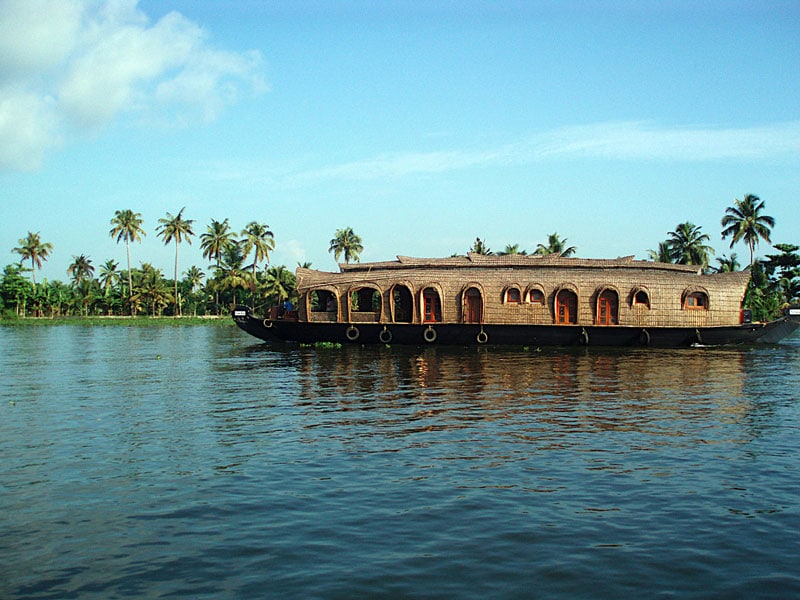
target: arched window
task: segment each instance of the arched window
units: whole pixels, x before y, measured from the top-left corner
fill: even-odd
[[[514,304],[519,304],[521,301],[521,294],[519,288],[514,287],[510,287],[506,289],[506,290],[504,299],[505,303]]]
[[[351,292],[351,310],[354,312],[379,312],[381,305],[381,297],[380,293],[377,289],[370,287],[364,287],[356,289]]]
[[[683,304],[685,309],[690,310],[708,310],[708,295],[702,291],[693,291],[686,294],[685,295]]]
[[[328,290],[318,290],[310,292],[311,300],[311,308],[312,312],[336,312],[337,304],[335,294]]]
[[[650,299],[648,294],[646,290],[639,288],[633,290],[631,298],[631,307],[643,307],[649,309],[650,307]]]
[[[379,288],[369,286],[351,288],[349,295],[349,313],[348,320],[355,320],[360,322],[369,321],[379,321],[381,316],[382,306],[382,296]]]
[[[311,307],[308,316],[309,320],[314,321],[327,321],[334,322],[339,319],[339,300],[337,295],[333,290],[327,289],[320,289],[309,291],[307,296],[308,300],[306,305]]]
[[[529,290],[529,295],[528,299],[529,303],[537,305],[544,305],[545,301],[545,296],[543,291],[537,288],[533,288]]]

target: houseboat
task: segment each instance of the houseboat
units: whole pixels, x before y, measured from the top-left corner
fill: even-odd
[[[636,346],[673,347],[780,341],[800,326],[800,307],[789,308],[781,318],[767,323],[752,322],[742,304],[750,276],[749,272],[704,274],[699,267],[637,260],[632,257],[613,259],[564,258],[558,255],[468,255],[447,258],[425,259],[400,256],[395,261],[341,264],[337,273],[298,268],[296,274],[299,302],[292,310],[274,307],[263,315],[255,315],[250,307],[235,306],[232,316],[239,328],[260,339],[307,343],[453,345],[509,344],[532,347],[557,346]]]

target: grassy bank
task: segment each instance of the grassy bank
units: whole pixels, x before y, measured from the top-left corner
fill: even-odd
[[[100,326],[168,327],[197,326],[231,327],[235,324],[229,316],[192,317],[188,316],[180,317],[155,317],[139,316],[133,317],[117,316],[111,317],[105,316],[71,317],[40,317],[6,318],[0,319],[0,326],[12,326],[16,327],[65,325]]]

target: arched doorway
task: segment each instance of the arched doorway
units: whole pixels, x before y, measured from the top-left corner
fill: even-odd
[[[482,321],[483,306],[481,293],[476,287],[469,287],[464,293],[464,323],[481,323]]]
[[[618,310],[619,302],[618,295],[613,289],[605,289],[598,293],[596,311],[596,323],[599,325],[618,325]]]
[[[424,289],[422,296],[423,298],[423,322],[428,323],[441,322],[442,318],[441,303],[440,296],[436,289],[429,287]]]
[[[404,285],[399,284],[394,286],[391,293],[392,311],[393,321],[399,323],[411,323],[413,316],[413,297],[410,289]]]
[[[555,305],[555,320],[556,324],[577,324],[578,300],[577,295],[573,291],[566,289],[562,289],[556,294]]]

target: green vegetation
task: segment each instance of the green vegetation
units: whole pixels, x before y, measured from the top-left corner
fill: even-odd
[[[173,314],[179,316],[182,314],[181,309],[181,305],[178,287],[178,254],[179,244],[184,241],[191,245],[191,237],[195,235],[192,228],[193,220],[183,219],[184,206],[175,217],[167,212],[167,218],[159,218],[159,225],[157,229],[157,235],[163,239],[166,246],[174,240],[175,244],[174,280],[174,293],[172,299],[175,309]]]
[[[301,343],[299,347],[327,348],[325,349],[340,349],[343,347],[341,343],[331,342],[316,342],[314,343]]]
[[[775,219],[763,213],[766,205],[757,195],[746,194],[743,200],[735,199],[732,207],[727,207],[721,221],[721,239],[732,238],[730,247],[741,241],[747,245],[750,251],[750,264],[745,268],[751,271],[751,278],[745,297],[744,306],[752,310],[754,320],[764,321],[776,318],[787,304],[800,301],[800,260],[799,247],[791,244],[773,244],[779,254],[767,254],[764,259],[757,259],[753,253],[760,240],[771,244],[771,229],[775,224]],[[706,243],[711,238],[701,231],[701,227],[688,222],[678,224],[674,231],[668,233],[667,240],[660,243],[657,250],[648,250],[650,259],[661,262],[695,265],[701,266],[705,272],[729,272],[739,270],[740,266],[735,253],[728,257],[717,258],[718,268],[708,266],[714,250]]]
[[[139,316],[135,317],[125,316],[91,316],[87,317],[77,316],[64,316],[51,318],[44,317],[38,318],[29,317],[23,318],[8,318],[0,319],[0,326],[43,326],[66,325],[95,326],[163,327],[204,326],[227,327],[235,327],[233,321],[225,316],[193,317],[159,317]]]
[[[346,227],[335,232],[334,238],[330,240],[329,252],[333,253],[336,261],[343,255],[346,265],[352,260],[356,262],[360,261],[359,255],[363,250],[362,239],[355,233],[351,227]]]
[[[178,262],[179,244],[194,237],[193,220],[184,218],[183,207],[177,215],[159,219],[156,233],[166,244],[175,243],[175,266],[172,280],[166,278],[161,270],[148,263],[141,263],[138,268],[131,267],[130,242],[140,242],[146,234],[141,215],[129,209],[115,211],[109,234],[116,242],[125,241],[127,268],[121,271],[116,260],[108,259],[97,270],[87,254],[76,255],[66,271],[71,281],[36,281],[36,272],[53,253],[53,244],[42,241],[40,233],[29,232],[12,251],[21,257],[19,262],[5,266],[0,277],[0,318],[5,322],[19,322],[21,318],[36,317],[58,323],[90,322],[98,324],[138,324],[142,321],[158,323],[153,317],[179,317],[185,313],[193,317],[224,316],[235,303],[249,304],[256,311],[287,302],[298,305],[295,274],[284,266],[269,266],[269,254],[275,247],[274,235],[267,225],[252,220],[238,235],[231,229],[228,219],[212,221],[199,237],[203,257],[211,261],[208,275],[196,265],[190,266],[179,279]],[[763,213],[766,205],[758,196],[749,194],[726,209],[722,220],[722,239],[731,238],[731,247],[743,241],[750,250],[750,264],[746,267],[752,274],[744,305],[752,310],[754,320],[766,320],[776,317],[788,303],[800,301],[800,247],[782,242],[772,245],[779,252],[758,260],[753,253],[760,240],[771,244],[770,235],[776,219]],[[649,256],[650,260],[701,266],[704,271],[729,272],[741,269],[736,254],[717,258],[717,268],[709,266],[713,250],[708,244],[709,238],[699,226],[687,221],[677,225]],[[349,226],[335,232],[328,249],[337,260],[358,261],[363,248],[362,240]],[[574,255],[577,249],[555,232],[548,235],[547,243],[537,245],[534,254]],[[488,255],[493,253],[481,238],[476,238],[470,252]],[[518,244],[508,244],[499,255],[527,255]],[[194,323],[192,318],[175,319],[181,324]],[[208,319],[200,318],[197,323],[209,323]]]
[[[274,247],[274,237],[267,225],[252,221],[241,231],[241,239],[231,230],[228,220],[213,220],[200,238],[203,257],[212,261],[207,274],[198,266],[192,265],[179,275],[179,245],[195,236],[192,220],[185,217],[182,208],[175,217],[167,212],[166,218],[159,219],[156,232],[166,245],[175,244],[175,268],[171,279],[150,263],[141,263],[139,267],[131,267],[131,242],[140,242],[146,234],[141,215],[129,209],[116,211],[111,221],[110,237],[126,244],[127,269],[120,270],[118,261],[107,259],[97,270],[91,258],[83,253],[74,257],[67,270],[68,283],[56,280],[36,282],[35,272],[52,253],[53,245],[42,241],[40,234],[30,232],[13,251],[21,255],[20,262],[5,266],[0,277],[0,318],[5,322],[18,323],[32,317],[52,323],[90,322],[94,324],[123,324],[160,323],[158,317],[179,317],[185,314],[192,317],[227,316],[228,311],[235,303],[248,303],[257,310],[289,301],[297,303],[295,275],[284,266],[268,266],[269,253]],[[208,319],[184,318],[175,320],[180,324],[209,323]]]
[[[557,254],[563,257],[569,257],[574,255],[576,251],[576,246],[566,246],[567,240],[566,238],[562,240],[557,232],[548,235],[548,239],[547,244],[538,244],[534,254],[539,255],[544,255]]]

